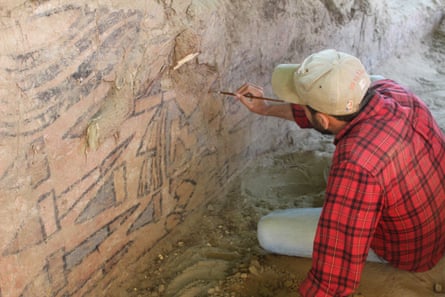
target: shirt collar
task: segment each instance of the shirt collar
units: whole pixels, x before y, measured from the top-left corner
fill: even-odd
[[[380,97],[379,93],[375,90],[375,86],[371,86],[368,92],[365,96],[368,96],[369,92],[373,92],[374,93],[369,95],[373,97],[371,97],[366,105],[355,118],[351,121],[335,136],[334,141],[335,145],[347,134],[360,122],[364,120],[374,116],[378,112],[379,108],[379,102],[378,98]]]

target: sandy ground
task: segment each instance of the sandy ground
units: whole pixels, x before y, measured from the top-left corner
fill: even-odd
[[[326,151],[308,151],[265,156],[250,167],[243,173],[241,178],[233,182],[225,199],[214,201],[198,210],[180,227],[175,230],[159,245],[155,247],[137,267],[131,267],[134,271],[133,278],[115,286],[110,292],[110,296],[150,297],[171,296],[256,296],[298,296],[297,288],[310,268],[310,259],[283,256],[268,254],[259,247],[256,237],[256,225],[260,217],[272,210],[291,207],[310,207],[322,205],[325,181],[324,177],[329,166],[330,153]],[[415,91],[430,107],[441,127],[445,132],[445,34],[434,34],[432,39],[421,44],[407,57],[395,57],[378,69],[380,74],[398,81]],[[397,270],[387,265],[371,263],[366,264],[360,286],[355,296],[376,297],[420,297],[445,296],[445,258],[432,270],[425,273],[410,273]],[[327,141],[320,137],[319,141]]]

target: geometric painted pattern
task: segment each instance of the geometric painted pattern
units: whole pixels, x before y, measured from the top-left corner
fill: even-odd
[[[18,207],[0,217],[2,244],[0,248],[0,296],[17,297],[49,296],[54,297],[87,296],[102,283],[107,283],[119,276],[118,266],[123,262],[135,261],[148,251],[187,215],[189,202],[198,196],[198,184],[224,184],[229,177],[207,167],[206,162],[217,162],[216,152],[203,146],[203,114],[199,115],[198,101],[181,102],[172,86],[165,88],[165,80],[169,73],[170,58],[174,50],[173,38],[160,31],[149,31],[151,40],[148,44],[143,34],[149,34],[145,25],[161,27],[164,23],[162,4],[153,3],[146,11],[123,9],[95,8],[75,3],[57,6],[41,6],[34,14],[9,28],[0,28],[2,35],[25,29],[36,33],[41,26],[43,34],[50,24],[52,34],[28,40],[29,50],[12,46],[10,52],[4,53],[9,73],[14,77],[14,87],[6,88],[5,98],[9,98],[2,107],[5,112],[0,119],[0,137],[18,145],[7,154],[0,154],[0,199]],[[130,112],[116,124],[117,132],[101,140],[97,150],[87,149],[85,143],[85,131],[92,118],[98,119],[113,87],[118,95],[120,84],[130,84],[128,99]],[[207,80],[203,88],[207,88],[215,78],[211,69],[205,65],[193,66],[184,65],[175,75],[202,75],[200,81]],[[222,119],[215,115],[213,125],[221,126]],[[14,158],[3,158],[13,152],[17,152]],[[99,126],[99,133],[104,132],[105,126]],[[17,101],[21,104],[18,114]]]

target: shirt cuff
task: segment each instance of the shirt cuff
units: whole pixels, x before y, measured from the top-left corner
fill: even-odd
[[[308,119],[307,118],[305,113],[304,110],[301,105],[293,104],[291,104],[293,116],[295,121],[300,128],[312,128],[312,126]]]
[[[302,297],[333,297],[336,295],[333,295],[329,292],[323,289],[318,281],[316,280],[309,274],[309,275],[301,284],[299,288],[299,293],[300,293]]]

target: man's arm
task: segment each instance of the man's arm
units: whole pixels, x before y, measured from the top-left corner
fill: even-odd
[[[261,87],[248,83],[246,83],[238,89],[235,93],[237,97],[250,111],[261,115],[268,116],[278,117],[284,119],[294,121],[291,104],[267,104],[264,100],[256,99],[252,99],[244,96],[248,94],[256,96],[263,97],[264,95],[263,89]]]
[[[308,120],[306,116],[302,107],[298,105],[289,103],[279,104],[268,104],[263,100],[253,99],[243,96],[249,94],[262,97],[263,95],[263,88],[247,83],[242,86],[236,91],[237,97],[250,111],[262,115],[267,116],[271,116],[281,118],[287,120],[296,122],[301,128],[312,128],[312,126]]]
[[[375,229],[379,222],[383,205],[381,198],[381,188],[375,178],[356,165],[348,162],[332,167],[326,192],[326,198],[320,218],[314,243],[312,266],[307,278],[300,286],[300,292],[303,297],[319,297],[348,296],[357,288],[373,237]]]

